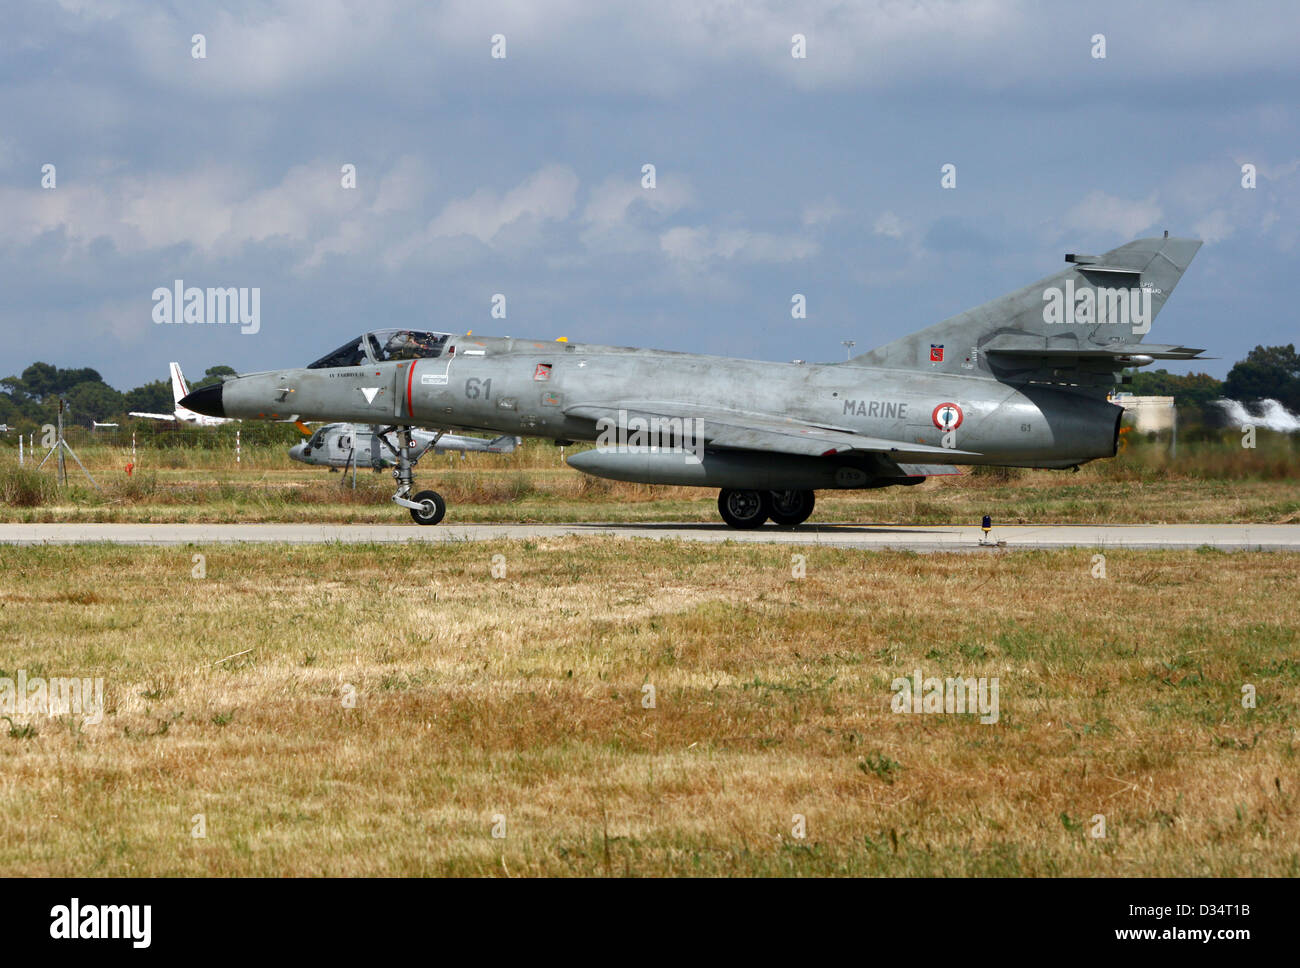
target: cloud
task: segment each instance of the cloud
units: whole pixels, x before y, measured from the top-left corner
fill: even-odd
[[[1160,221],[1164,215],[1154,193],[1145,199],[1130,200],[1111,195],[1099,190],[1094,190],[1065,214],[1063,221],[1066,228],[1079,232],[1108,237],[1121,237],[1126,241],[1137,237],[1145,230],[1149,229]]]
[[[387,233],[387,240],[377,240],[380,261],[387,270],[395,271],[412,261],[437,265],[444,271],[479,261],[487,251],[518,252],[535,248],[548,238],[543,231],[563,225],[574,210],[579,183],[578,176],[566,165],[550,165],[535,171],[503,194],[489,188],[480,188],[468,195],[448,202],[435,217],[422,227],[409,231]],[[463,245],[465,239],[477,240],[479,247]]]
[[[772,0],[663,0],[658,5],[572,0],[369,0],[211,0],[162,6],[149,0],[60,0],[13,8],[0,35],[0,208],[5,222],[0,269],[11,354],[28,360],[45,351],[46,334],[72,319],[86,337],[60,343],[61,365],[92,361],[151,376],[177,350],[118,348],[137,323],[136,295],[175,278],[275,286],[279,320],[263,332],[292,351],[367,314],[418,315],[432,290],[449,313],[478,312],[485,293],[510,289],[512,329],[548,315],[589,318],[607,342],[636,342],[649,320],[673,320],[655,335],[668,345],[699,346],[699,307],[719,334],[750,311],[765,285],[788,266],[817,283],[819,307],[873,300],[858,337],[892,336],[900,318],[947,316],[958,292],[1016,286],[1060,251],[1097,251],[1161,229],[1228,241],[1195,272],[1201,279],[1251,278],[1245,311],[1260,323],[1250,342],[1287,341],[1289,269],[1300,246],[1299,153],[1292,117],[1300,67],[1292,52],[1300,5],[1264,0],[1246,18],[1206,3],[1102,1],[1048,12],[1026,0],[809,0],[793,6]],[[1182,305],[1190,342],[1233,309],[1206,299]],[[1107,120],[1087,138],[1060,111],[1071,98]],[[962,161],[962,191],[937,190],[937,163]],[[638,170],[646,158],[660,163],[658,188],[642,190]],[[754,352],[786,355],[777,336],[757,335]],[[1240,163],[1258,164],[1258,190],[1240,188]],[[1106,31],[1109,59],[1089,58],[1089,37]],[[59,188],[39,190],[39,168],[58,164]],[[207,60],[190,58],[190,34],[207,35]],[[491,34],[508,36],[508,59],[489,57]],[[357,164],[357,189],[341,189],[339,166]],[[808,58],[790,57],[790,36],[807,35]],[[939,267],[954,285],[924,286]]]
[[[896,239],[901,239],[903,235],[903,224],[899,217],[892,212],[886,211],[877,218],[872,226],[874,234]]]
[[[689,181],[678,172],[651,189],[642,188],[639,178],[611,175],[590,191],[581,216],[583,227],[579,238],[589,255],[602,256],[611,254],[656,253],[660,250],[659,229],[667,218],[678,212],[692,201],[693,194]]]
[[[628,221],[632,209],[644,209],[658,215],[672,214],[690,202],[693,197],[689,181],[681,176],[676,175],[651,189],[643,188],[639,178],[611,176],[592,189],[582,215],[582,220],[597,228],[608,228]]]
[[[389,170],[380,176],[376,196],[368,210],[376,214],[384,214],[395,211],[405,211],[419,208],[432,184],[432,176],[426,164],[420,159],[410,155],[402,155]],[[365,172],[358,172],[358,178],[366,178]]]
[[[427,232],[430,238],[450,238],[468,234],[489,246],[503,228],[525,217],[546,220],[565,219],[573,209],[579,181],[577,176],[568,166],[554,165],[539,170],[501,197],[486,189],[480,189],[467,198],[452,201],[430,224]]]
[[[662,233],[660,237],[660,249],[667,257],[680,265],[696,268],[715,261],[742,263],[777,263],[797,261],[815,256],[820,249],[816,242],[802,238],[738,229],[713,230],[706,227],[693,227],[679,226]]]
[[[291,167],[277,184],[258,190],[251,173],[231,166],[207,165],[176,174],[150,176],[114,176],[92,181],[71,181],[62,177],[55,189],[0,189],[0,210],[7,212],[7,242],[22,245],[48,232],[62,232],[73,247],[84,247],[106,239],[122,254],[188,245],[208,255],[230,256],[247,244],[278,238],[302,244],[316,237],[354,204],[329,165],[320,163]]]
[[[237,0],[231,3],[166,6],[147,0],[62,0],[51,16],[48,3],[20,34],[40,46],[54,47],[93,30],[112,32],[119,63],[157,87],[223,100],[358,89],[386,92],[437,91],[454,82],[488,89],[546,86],[557,90],[673,97],[708,88],[720,77],[767,78],[796,89],[881,91],[912,87],[1003,92],[1013,85],[1038,94],[1044,76],[1059,76],[1063,64],[1090,70],[1094,83],[1127,100],[1136,84],[1177,92],[1189,76],[1272,72],[1291,77],[1298,11],[1290,0],[1262,0],[1225,30],[1224,12],[1211,4],[1098,2],[1046,13],[1028,0],[806,0],[795,7],[773,0],[662,0],[658,3],[500,0],[369,0],[362,6],[342,0]],[[1087,58],[1090,35],[1109,26],[1110,58],[1100,63]],[[489,55],[491,35],[507,36],[508,58],[494,62]],[[190,57],[190,37],[204,32],[208,51],[205,61]],[[807,37],[807,57],[791,57],[791,36],[797,32]]]
[[[845,213],[843,209],[832,197],[828,196],[822,201],[805,205],[802,214],[802,223],[808,227],[828,223],[840,217]]]
[[[1235,229],[1229,214],[1224,209],[1215,209],[1194,224],[1193,231],[1196,237],[1201,239],[1208,243],[1213,243],[1221,241],[1233,234]]]

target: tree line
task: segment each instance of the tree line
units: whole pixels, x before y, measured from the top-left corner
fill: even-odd
[[[1173,396],[1183,418],[1213,424],[1223,420],[1222,411],[1213,405],[1216,400],[1229,398],[1251,406],[1264,399],[1276,399],[1291,412],[1300,412],[1300,358],[1293,343],[1285,346],[1257,346],[1242,360],[1235,363],[1223,381],[1204,373],[1172,374],[1163,369],[1152,371],[1128,371],[1133,381],[1121,389],[1139,395]]]
[[[99,372],[91,367],[61,368],[45,362],[36,362],[24,369],[21,374],[0,379],[0,424],[29,431],[54,421],[60,397],[66,402],[65,421],[88,426],[94,421],[103,422],[124,417],[131,411],[171,414],[175,407],[169,380],[156,380],[122,393],[105,382]],[[191,385],[191,390],[219,381],[223,375],[232,375],[236,372],[226,364],[208,367],[203,379]]]

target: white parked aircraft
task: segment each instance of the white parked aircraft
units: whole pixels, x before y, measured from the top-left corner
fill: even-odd
[[[179,363],[172,361],[169,365],[175,408],[173,414],[166,414],[131,411],[130,416],[162,420],[172,420],[204,426],[214,426],[232,422],[232,418],[225,418],[203,415],[182,406],[181,401],[190,392],[185,382]]]

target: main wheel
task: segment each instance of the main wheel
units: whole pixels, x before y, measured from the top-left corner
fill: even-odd
[[[436,525],[444,518],[446,508],[444,499],[436,491],[428,490],[415,494],[412,500],[423,505],[420,510],[410,509],[410,514],[416,523],[422,525]]]
[[[812,490],[782,490],[769,492],[769,512],[771,519],[775,524],[783,526],[794,526],[803,523],[811,514],[815,505],[815,496]]]
[[[719,512],[726,523],[730,526],[741,529],[751,529],[760,527],[767,519],[769,512],[769,500],[767,492],[743,489],[723,489],[720,493],[718,502]]]

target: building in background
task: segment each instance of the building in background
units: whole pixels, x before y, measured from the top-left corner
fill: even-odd
[[[1138,433],[1169,431],[1174,430],[1175,412],[1175,398],[1171,396],[1139,396],[1129,393],[1119,392],[1111,395],[1110,400],[1117,405],[1123,407],[1127,414],[1131,414],[1134,428]]]

